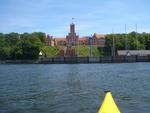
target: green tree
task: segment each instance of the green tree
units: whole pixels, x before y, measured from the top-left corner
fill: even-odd
[[[12,47],[10,53],[10,59],[14,60],[21,59],[22,59],[22,55],[23,55],[22,51],[20,47],[14,46],[16,47]]]
[[[46,34],[41,32],[34,32],[31,34],[35,39],[35,37],[40,39],[41,42],[45,44],[46,40]]]
[[[6,36],[2,33],[0,33],[0,47],[2,47],[6,46],[5,37]]]
[[[11,48],[7,47],[0,47],[0,58],[1,60],[5,60],[10,58],[10,52]]]
[[[20,39],[20,35],[17,33],[11,32],[13,33],[5,34],[5,39],[7,46],[12,46],[16,45],[16,42]]]

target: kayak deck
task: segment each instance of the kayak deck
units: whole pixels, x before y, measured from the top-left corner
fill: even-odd
[[[99,113],[121,113],[114,100],[110,91],[107,91],[105,94],[105,96],[101,106],[98,112]]]

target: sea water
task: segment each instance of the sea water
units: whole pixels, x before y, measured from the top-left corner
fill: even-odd
[[[0,113],[97,113],[98,110],[104,97],[104,90],[110,90],[119,108],[122,113],[150,113],[150,63],[122,63],[120,64],[49,64],[45,65],[39,64],[38,65],[32,64],[0,65]]]

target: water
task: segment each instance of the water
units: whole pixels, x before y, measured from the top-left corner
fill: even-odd
[[[122,113],[150,113],[150,63],[127,63],[125,64],[79,64],[65,65],[61,64],[51,65],[0,65],[0,113],[97,113],[99,107],[103,99],[104,91],[109,89],[112,93],[114,98]]]

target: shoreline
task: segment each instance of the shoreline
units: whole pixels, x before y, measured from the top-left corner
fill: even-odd
[[[40,58],[36,60],[0,60],[0,64],[88,64],[97,63],[101,64],[106,63],[128,63],[145,62],[150,62],[150,56],[114,56],[116,57],[108,56],[105,56],[101,57],[61,57],[45,58]]]

